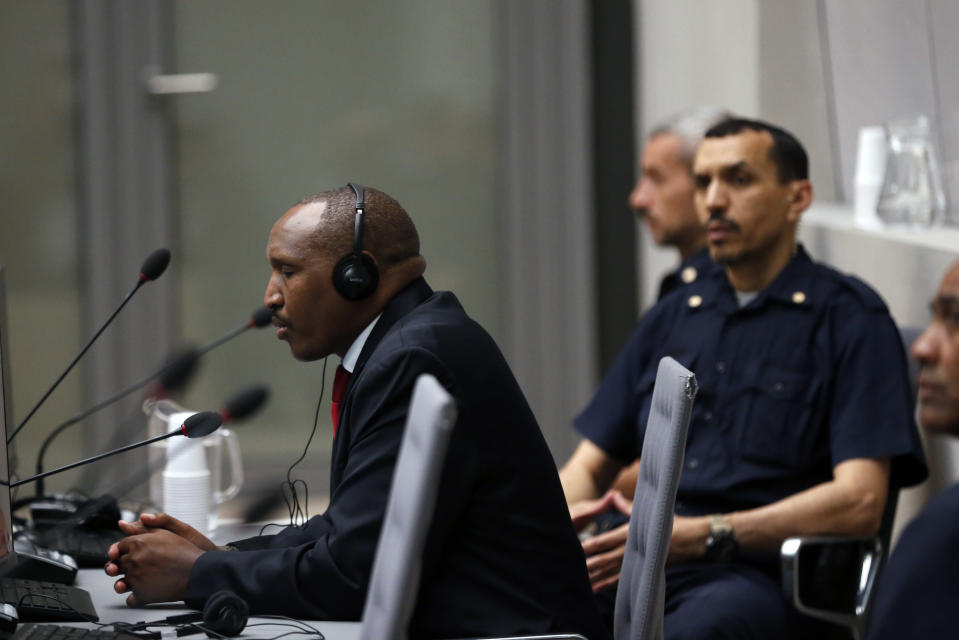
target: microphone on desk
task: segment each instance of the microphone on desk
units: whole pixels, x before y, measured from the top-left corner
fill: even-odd
[[[47,517],[46,526],[69,528],[82,524],[91,526],[92,518],[102,523],[92,527],[114,527],[119,515],[116,498],[121,497],[144,482],[167,461],[163,459],[158,461],[149,462],[126,477],[110,485],[100,487],[96,493],[106,492],[77,506],[74,512],[69,516]],[[271,388],[262,384],[254,384],[239,390],[228,398],[218,413],[223,425],[240,421],[252,415],[262,407],[269,398]],[[35,501],[37,497],[32,497],[20,504]],[[34,522],[38,519],[34,513]],[[37,479],[38,484],[43,480]]]
[[[66,429],[145,386],[158,377],[158,382],[151,391],[152,398],[161,398],[185,385],[195,370],[200,357],[251,328],[263,328],[271,323],[273,310],[264,306],[255,310],[247,321],[235,329],[199,348],[189,347],[173,358],[162,368],[137,382],[132,384],[93,406],[73,416],[53,429],[40,446],[36,462],[35,475],[43,475],[43,463],[46,451],[53,440]],[[42,477],[37,481],[36,496],[45,495]]]
[[[181,427],[164,434],[122,447],[39,474],[9,484],[12,489],[27,483],[84,465],[124,452],[154,443],[175,436],[185,436],[189,438],[198,438],[208,435],[220,427],[222,423],[222,419],[219,413],[215,411],[205,411],[194,414],[185,420]]]
[[[24,427],[31,418],[87,351],[125,306],[142,285],[159,277],[166,269],[170,260],[170,253],[168,249],[160,248],[151,253],[142,264],[136,285],[124,298],[116,309],[83,348],[80,352],[55,381],[7,438],[8,445],[13,439]]]

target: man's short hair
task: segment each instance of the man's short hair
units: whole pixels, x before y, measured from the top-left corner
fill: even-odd
[[[808,179],[808,156],[803,146],[794,135],[779,127],[763,121],[740,118],[729,118],[714,125],[705,134],[705,138],[719,138],[738,134],[747,129],[760,132],[767,132],[772,136],[773,144],[769,153],[769,158],[778,167],[778,176],[780,183]]]
[[[412,257],[419,255],[420,245],[418,234],[413,222],[401,204],[389,195],[375,188],[365,186],[365,206],[362,247],[373,255],[382,268],[387,268]],[[355,222],[356,195],[349,185],[307,196],[293,206],[324,202],[328,205],[323,217],[331,224],[322,227],[313,237],[314,243],[319,250],[330,256],[343,256],[352,251]]]
[[[647,137],[651,139],[657,136],[667,134],[677,136],[681,145],[680,158],[692,171],[692,163],[697,149],[704,137],[705,132],[717,123],[734,117],[729,111],[721,108],[709,106],[697,106],[677,112],[651,129]]]

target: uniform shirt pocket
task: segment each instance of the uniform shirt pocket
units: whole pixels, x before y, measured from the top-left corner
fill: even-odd
[[[822,381],[816,374],[770,366],[761,368],[755,375],[743,379],[743,419],[739,429],[739,444],[743,458],[769,465],[779,465],[794,469],[807,468],[824,453],[828,456],[828,438],[823,436],[819,422]]]

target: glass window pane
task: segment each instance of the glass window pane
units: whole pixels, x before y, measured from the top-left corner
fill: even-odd
[[[72,129],[72,85],[70,15],[67,1],[41,2],[4,2],[0,22],[0,59],[5,61],[0,93],[0,191],[3,195],[0,260],[6,271],[12,388],[15,423],[20,421],[78,351],[80,343],[77,240]],[[77,369],[62,384],[14,443],[21,459],[18,470],[21,477],[32,474],[39,443],[52,427],[81,408],[82,369]],[[47,468],[73,461],[82,449],[81,429],[65,432],[46,457]],[[65,490],[78,477],[69,472],[48,482],[48,490]]]
[[[427,279],[435,289],[454,289],[469,312],[499,340],[504,329],[497,286],[500,260],[496,178],[497,123],[491,2],[421,0],[402,3],[210,0],[175,3],[175,47],[178,72],[216,72],[221,83],[214,93],[178,98],[178,126],[183,335],[202,342],[226,331],[262,301],[268,273],[264,247],[273,222],[296,200],[313,192],[355,181],[380,188],[397,198],[414,217],[428,264]],[[192,407],[208,406],[249,381],[264,380],[274,387],[271,406],[248,425],[237,428],[249,474],[248,497],[261,482],[276,490],[286,468],[306,444],[321,386],[320,363],[297,363],[269,331],[246,336],[208,356],[186,402]],[[331,437],[328,383],[312,452],[299,475],[310,481],[311,497],[325,493]],[[338,361],[334,356],[327,371],[329,380]]]

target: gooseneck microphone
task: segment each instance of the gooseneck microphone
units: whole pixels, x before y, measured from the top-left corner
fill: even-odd
[[[10,484],[11,488],[90,463],[121,453],[157,442],[171,437],[181,435],[191,438],[199,438],[210,434],[220,427],[222,423],[222,419],[219,413],[215,411],[204,411],[193,415],[186,419],[181,427],[170,432],[110,451],[51,470]]]
[[[255,310],[247,322],[217,339],[195,350],[194,358],[198,358],[206,353],[239,335],[252,328],[263,328],[271,323],[273,315],[273,310],[264,306]]]
[[[109,491],[106,495],[92,500],[85,505],[81,505],[74,516],[63,521],[57,527],[69,528],[84,520],[87,516],[99,510],[105,501],[115,501],[114,496],[123,497],[130,491],[144,482],[166,462],[165,459],[150,463],[120,481],[102,488],[98,491]],[[270,395],[270,387],[263,384],[253,384],[238,391],[228,398],[218,413],[224,425],[241,421],[256,413],[266,402]],[[18,500],[13,507],[16,509],[42,496],[43,492],[39,488],[35,496]],[[34,477],[39,487],[43,481],[43,472],[38,470]]]
[[[256,384],[242,389],[229,398],[219,413],[223,423],[227,423],[244,419],[258,410],[269,398],[270,390],[268,386],[261,384]]]
[[[270,389],[267,385],[255,384],[242,389],[231,396],[218,411],[223,425],[241,421],[257,412],[269,398]],[[117,496],[123,496],[131,490],[144,482],[166,462],[165,459],[149,463],[117,484],[104,489]]]
[[[113,395],[87,409],[76,414],[54,428],[41,444],[37,458],[35,474],[43,474],[45,453],[53,440],[66,429],[145,386],[153,380],[159,378],[158,383],[150,395],[154,397],[161,397],[184,386],[195,371],[199,358],[203,355],[251,328],[261,328],[271,323],[273,312],[269,307],[260,307],[252,313],[249,319],[240,326],[217,339],[199,348],[189,347],[173,358],[161,369],[119,391]],[[44,493],[44,484],[42,478],[37,481],[36,489],[38,497]]]
[[[170,253],[168,249],[162,248],[156,250],[149,255],[143,263],[135,286],[125,297],[120,304],[74,359],[7,438],[8,445],[23,428],[39,408],[45,401],[114,319],[125,306],[142,285],[159,277],[166,269],[170,260]]]

